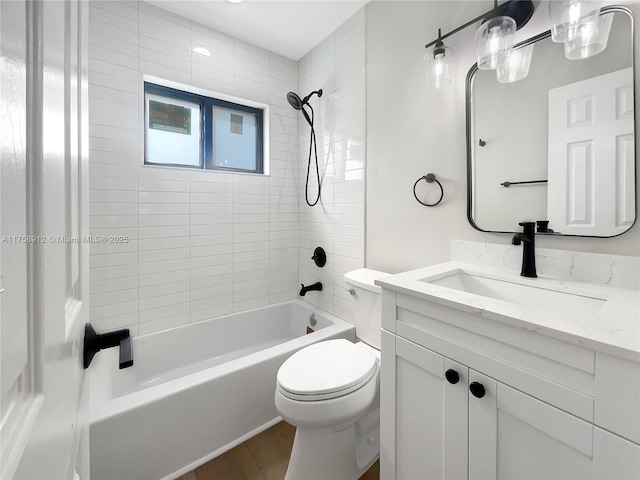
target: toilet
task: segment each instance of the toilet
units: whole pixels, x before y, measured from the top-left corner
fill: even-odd
[[[380,288],[374,284],[375,279],[390,275],[370,269],[357,269],[344,275],[354,306],[357,343],[342,339],[327,340],[305,347],[286,360],[278,371],[275,396],[275,405],[282,418],[297,428],[285,480],[312,479],[358,479],[379,457],[379,385],[381,326]]]

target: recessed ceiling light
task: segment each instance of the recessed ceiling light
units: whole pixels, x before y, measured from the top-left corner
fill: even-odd
[[[227,0],[227,2],[235,4],[239,3],[243,0]]]
[[[209,50],[203,47],[195,47],[194,49],[193,47],[193,52],[206,56],[211,56],[211,54]]]

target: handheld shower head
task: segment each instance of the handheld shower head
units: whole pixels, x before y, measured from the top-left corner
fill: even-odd
[[[295,92],[287,92],[287,99],[290,105],[296,110],[301,111],[304,117],[309,124],[312,125],[312,121],[308,114],[304,108],[304,105],[307,104],[308,106],[308,96],[303,101]]]
[[[323,93],[322,89],[314,91],[302,99],[295,92],[287,92],[287,100],[291,106],[296,110],[301,111],[305,119],[311,128],[309,153],[305,189],[305,199],[307,204],[312,207],[317,204],[320,199],[321,191],[321,180],[320,176],[317,152],[317,148],[314,125],[314,111],[312,107],[308,102],[311,97],[315,94],[319,97],[321,97]],[[308,195],[309,177],[311,165],[311,160],[312,152],[315,153],[315,160],[317,183],[318,187],[317,196],[313,203],[309,200]],[[311,117],[305,108],[305,104],[310,111]]]
[[[316,93],[320,98],[323,92],[321,88],[319,90],[311,92],[311,93],[302,99],[296,93],[292,92],[287,92],[287,99],[289,103],[294,109],[298,110],[302,110],[303,106],[308,104],[309,99]]]
[[[292,107],[296,110],[302,111],[304,117],[309,124],[309,125],[313,127],[313,122],[309,115],[303,106],[307,105],[311,110],[313,110],[308,102],[311,97],[316,93],[321,98],[323,91],[321,89],[312,92],[302,99],[296,93],[292,92],[287,92],[287,100]]]
[[[304,103],[296,93],[292,92],[288,92],[287,95],[287,99],[289,103],[293,108],[297,110],[301,110]]]

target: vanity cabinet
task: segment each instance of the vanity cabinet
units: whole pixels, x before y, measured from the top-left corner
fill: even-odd
[[[512,479],[516,478],[555,479],[587,479],[640,478],[640,446],[635,438],[640,395],[636,390],[636,380],[627,376],[621,393],[628,396],[616,405],[611,403],[617,396],[613,385],[619,374],[607,369],[605,361],[599,361],[595,351],[494,322],[410,296],[385,290],[383,297],[382,367],[381,380],[381,479]],[[599,404],[596,397],[602,387],[606,390]],[[607,380],[597,381],[600,372]],[[603,425],[599,418],[612,419]],[[596,363],[603,370],[596,373]],[[621,373],[634,374],[638,369]]]
[[[403,339],[385,338],[383,368],[394,372],[395,381],[394,408],[390,413],[387,408],[381,415],[386,421],[395,416],[395,455],[397,478],[413,479],[430,478],[466,478],[468,447],[467,443],[468,429],[468,369],[462,365]],[[447,371],[456,372],[457,383],[451,384],[444,378]],[[382,382],[390,381],[383,369]],[[383,388],[387,391],[391,385],[387,384]],[[440,432],[434,436],[428,432]],[[383,474],[380,478],[392,478]],[[383,331],[385,337],[392,336]],[[395,355],[389,355],[395,349]],[[391,351],[386,345],[392,346]]]

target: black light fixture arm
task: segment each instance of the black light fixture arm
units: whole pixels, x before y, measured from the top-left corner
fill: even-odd
[[[443,35],[439,35],[437,39],[425,45],[425,48],[428,48],[436,44],[462,30],[486,17],[490,11],[481,15],[449,32]]]
[[[518,30],[527,23],[533,14],[534,7],[532,0],[509,0],[498,7],[497,0],[494,0],[494,8],[441,36],[440,31],[437,39],[425,45],[425,48],[428,48],[464,29],[482,20],[486,21],[488,19],[503,15],[512,16],[516,22]]]
[[[443,47],[444,47],[444,43],[442,41],[441,29],[438,29],[438,39],[436,40],[433,52],[434,57],[435,57],[439,54],[444,54],[445,50]]]

